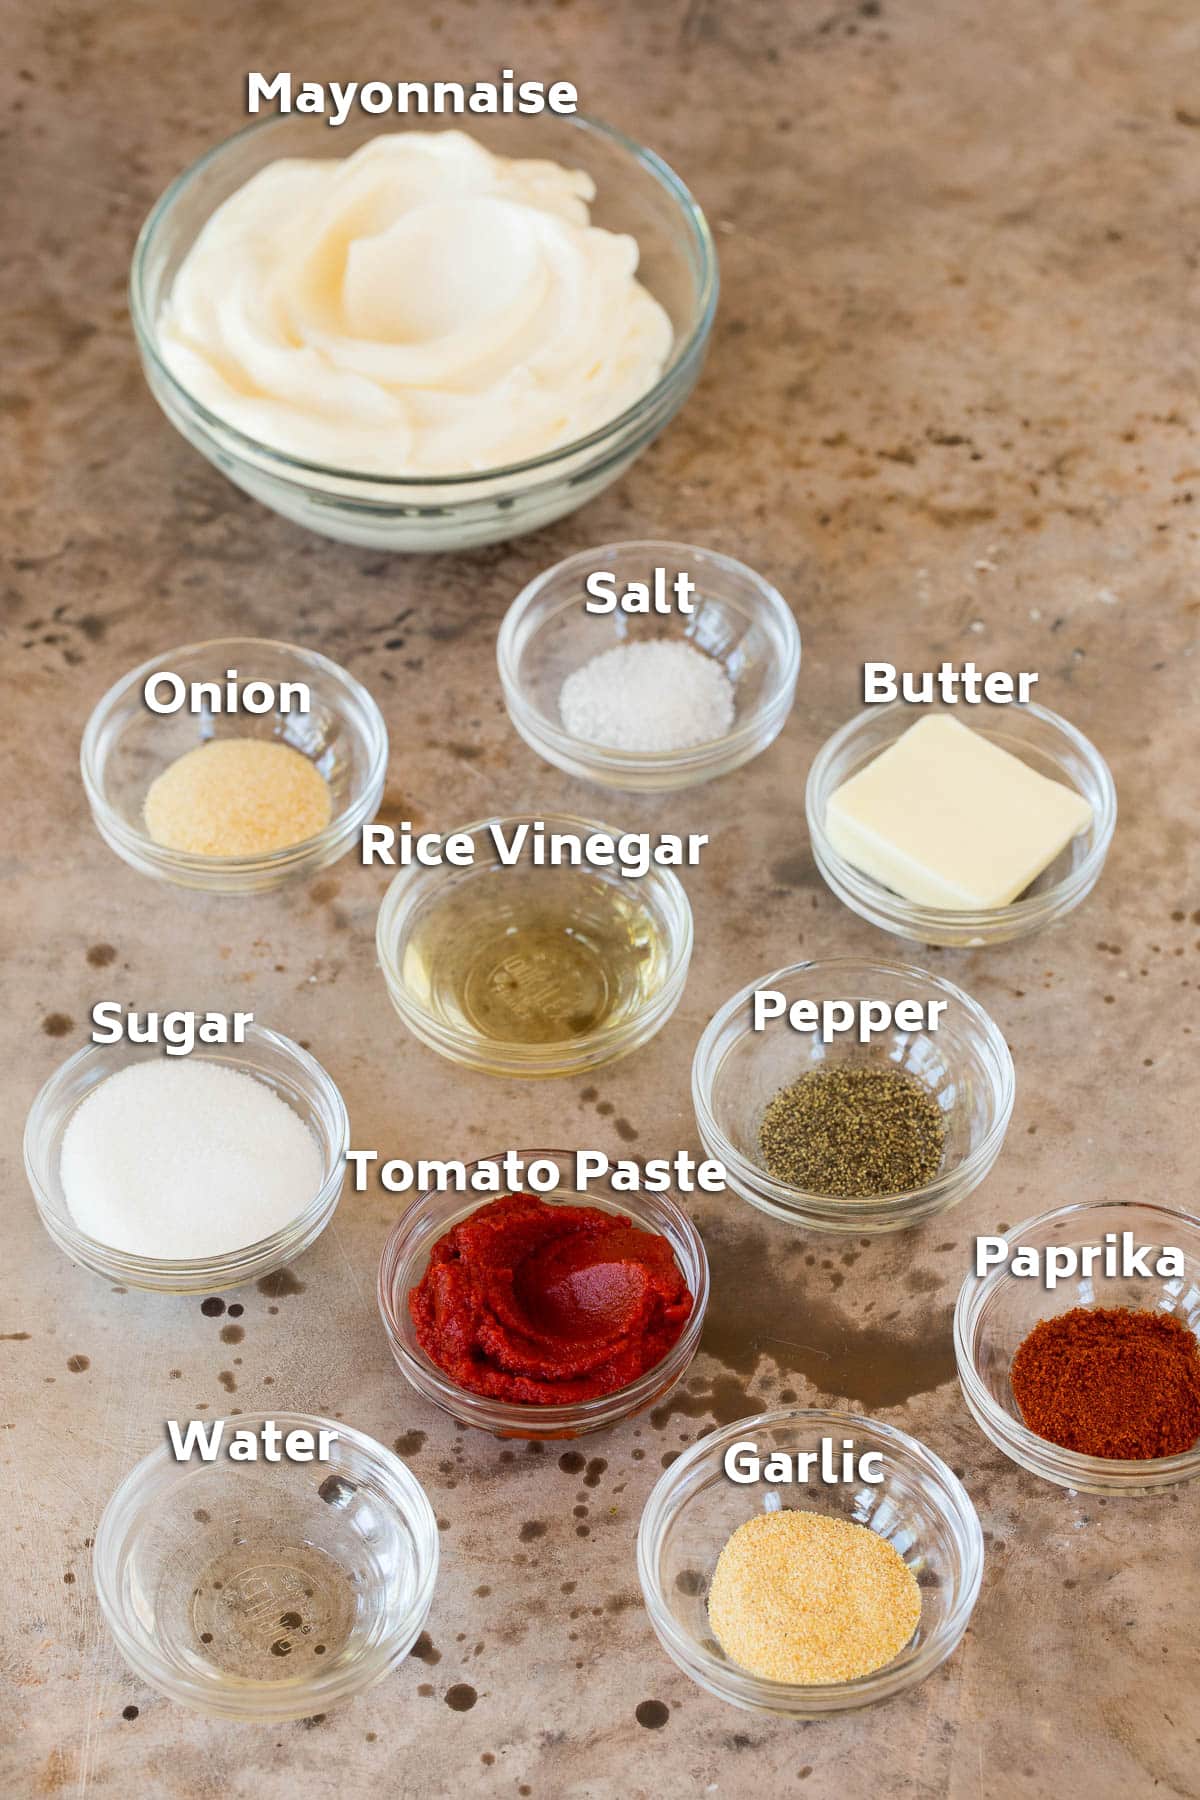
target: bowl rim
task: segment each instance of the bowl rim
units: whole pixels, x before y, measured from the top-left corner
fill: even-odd
[[[1009,1457],[1045,1478],[1086,1492],[1098,1479],[1111,1481],[1118,1489],[1165,1485],[1200,1473],[1200,1438],[1189,1450],[1167,1457],[1128,1459],[1094,1457],[1055,1444],[1033,1432],[1023,1421],[998,1406],[978,1372],[974,1352],[976,1322],[987,1300],[1006,1278],[1012,1280],[1007,1260],[980,1278],[969,1268],[960,1287],[954,1310],[953,1337],[958,1377],[968,1408],[987,1437]],[[1138,1213],[1166,1221],[1184,1222],[1200,1234],[1200,1215],[1159,1201],[1132,1199],[1075,1202],[1034,1215],[1002,1234],[1008,1246],[1017,1245],[1025,1235],[1063,1221],[1082,1226],[1087,1216],[1103,1211]]]
[[[680,772],[734,755],[755,743],[768,722],[779,730],[792,706],[802,658],[801,634],[794,613],[776,586],[745,562],[701,545],[649,538],[614,541],[572,553],[540,573],[525,585],[507,609],[497,634],[496,657],[503,692],[515,725],[530,732],[554,754],[613,772]],[[577,738],[539,708],[529,697],[519,678],[518,659],[527,642],[526,620],[547,587],[573,569],[618,553],[648,552],[684,567],[699,555],[723,574],[748,578],[754,592],[752,615],[769,620],[778,659],[773,658],[771,687],[744,718],[737,717],[728,733],[681,750],[630,751]],[[575,595],[564,597],[538,628],[576,604]],[[669,633],[664,641],[677,641]]]
[[[723,1699],[752,1708],[801,1715],[846,1710],[901,1693],[926,1678],[953,1652],[965,1632],[980,1592],[985,1558],[984,1537],[977,1510],[962,1482],[930,1446],[901,1428],[866,1415],[840,1409],[787,1406],[767,1410],[709,1432],[687,1447],[659,1478],[644,1505],[637,1536],[637,1570],[646,1608],[655,1632],[674,1661],[692,1679],[719,1691]],[[964,1560],[963,1577],[954,1607],[908,1662],[899,1668],[895,1660],[868,1674],[838,1683],[795,1684],[752,1675],[724,1657],[717,1657],[682,1629],[662,1596],[652,1541],[669,1520],[684,1476],[695,1466],[740,1438],[774,1425],[826,1426],[833,1433],[877,1435],[919,1469],[927,1490],[936,1494],[940,1513],[951,1520]]]
[[[727,1170],[782,1209],[797,1212],[833,1207],[849,1222],[880,1212],[905,1212],[920,1202],[929,1203],[965,1184],[969,1192],[976,1170],[986,1173],[998,1154],[1008,1128],[1015,1099],[1016,1077],[1014,1062],[1003,1032],[979,1002],[946,978],[915,965],[847,955],[808,959],[776,970],[746,984],[716,1011],[702,1032],[693,1057],[691,1081],[693,1105],[702,1138],[718,1145],[717,1153]],[[710,1101],[712,1081],[720,1065],[709,1067],[724,1029],[759,988],[777,984],[808,971],[833,972],[844,970],[887,978],[898,976],[917,980],[963,1007],[993,1056],[1000,1077],[992,1089],[994,1115],[986,1133],[966,1157],[922,1187],[894,1194],[841,1197],[813,1194],[776,1180],[761,1165],[751,1162],[732,1144],[717,1120]]]
[[[352,482],[368,489],[409,489],[419,494],[459,490],[466,499],[476,487],[534,473],[556,474],[563,464],[585,452],[601,449],[639,423],[700,361],[709,337],[719,295],[719,275],[715,241],[703,211],[681,178],[662,157],[623,132],[586,113],[554,116],[556,121],[609,142],[633,158],[675,202],[697,252],[698,278],[695,322],[681,346],[673,343],[669,362],[651,387],[626,409],[585,436],[533,457],[470,472],[419,476],[355,470],[292,455],[264,443],[227,422],[192,395],[161,358],[157,340],[158,320],[150,315],[143,290],[147,261],[156,233],[194,178],[245,139],[295,121],[291,114],[272,114],[254,121],[207,149],[168,184],[147,215],[136,240],[128,286],[128,303],[139,350],[177,404],[236,453],[285,477],[298,475],[339,483]]]
[[[80,743],[80,768],[85,793],[94,816],[104,822],[105,835],[117,839],[126,851],[165,870],[219,880],[233,875],[282,871],[305,862],[341,840],[351,841],[376,812],[390,754],[387,727],[380,708],[364,684],[345,667],[315,649],[278,639],[233,636],[207,639],[176,646],[149,659],[117,679],[99,698],[88,717]],[[252,855],[212,856],[164,847],[117,812],[105,795],[100,773],[99,752],[101,739],[113,712],[127,694],[157,670],[171,667],[171,659],[215,652],[225,647],[294,655],[315,666],[329,680],[346,690],[363,715],[366,729],[361,736],[370,760],[359,797],[317,833],[296,843]]]
[[[480,1194],[428,1188],[408,1201],[390,1231],[380,1254],[376,1288],[378,1308],[394,1360],[414,1391],[459,1418],[469,1416],[472,1424],[506,1435],[539,1437],[564,1436],[613,1425],[669,1391],[692,1363],[699,1345],[711,1290],[710,1268],[705,1244],[694,1222],[672,1188],[650,1194],[599,1196],[561,1185],[550,1192],[532,1196],[548,1204],[593,1206],[631,1219],[636,1229],[647,1230],[635,1203],[647,1197],[660,1206],[687,1246],[697,1269],[692,1308],[676,1341],[659,1361],[625,1386],[586,1400],[545,1405],[508,1401],[462,1388],[424,1354],[416,1355],[405,1341],[399,1322],[399,1308],[407,1308],[412,1252],[407,1240],[431,1203],[452,1198],[463,1201],[462,1211],[446,1223],[441,1236],[502,1193]],[[527,1163],[540,1157],[573,1165],[574,1152],[551,1147],[515,1151]],[[468,1172],[504,1157],[503,1149],[480,1157],[466,1165]],[[671,1379],[664,1385],[663,1370],[673,1368]]]
[[[826,739],[813,758],[805,786],[805,811],[814,858],[822,875],[838,897],[871,922],[880,923],[875,914],[882,914],[889,924],[914,933],[977,932],[984,935],[1002,925],[1031,928],[1056,916],[1084,898],[1096,881],[1107,857],[1117,820],[1117,794],[1110,767],[1094,743],[1062,716],[1034,701],[1005,703],[998,711],[1029,715],[1065,738],[1091,771],[1099,794],[1099,806],[1092,805],[1094,841],[1081,863],[1050,888],[1000,907],[955,910],[910,902],[853,865],[837,852],[826,832],[820,792],[829,767],[840,752],[880,718],[912,714],[914,724],[920,716],[935,716],[938,706],[912,705],[899,698],[886,704],[862,708]],[[957,707],[943,709],[956,716]]]
[[[423,1485],[405,1462],[383,1443],[345,1422],[303,1412],[268,1408],[226,1419],[224,1423],[252,1429],[269,1419],[286,1429],[333,1430],[340,1442],[349,1441],[383,1479],[389,1500],[408,1528],[413,1542],[415,1577],[413,1600],[402,1621],[390,1618],[373,1650],[347,1669],[334,1663],[304,1682],[265,1682],[223,1675],[226,1705],[215,1705],[202,1680],[193,1684],[157,1654],[156,1640],[129,1628],[120,1598],[119,1571],[123,1555],[145,1523],[138,1524],[139,1491],[160,1468],[166,1476],[183,1479],[198,1466],[193,1461],[178,1462],[165,1439],[128,1469],[107,1500],[97,1524],[92,1554],[92,1574],[101,1614],[123,1656],[158,1691],[194,1708],[227,1717],[269,1719],[280,1699],[304,1696],[304,1706],[274,1715],[286,1718],[319,1709],[319,1699],[334,1704],[372,1686],[396,1664],[428,1614],[438,1574],[440,1549],[436,1517]]]
[[[293,1219],[266,1237],[229,1252],[195,1258],[168,1259],[125,1251],[96,1239],[76,1225],[64,1197],[61,1206],[42,1181],[38,1163],[53,1149],[46,1137],[46,1113],[83,1063],[121,1046],[87,1043],[67,1057],[40,1086],[26,1116],[22,1142],[26,1175],[41,1220],[53,1241],[88,1267],[122,1275],[137,1285],[161,1290],[164,1276],[178,1278],[196,1292],[204,1285],[232,1286],[261,1273],[263,1260],[277,1256],[281,1261],[307,1247],[332,1215],[344,1184],[350,1136],[349,1114],[339,1087],[317,1059],[285,1035],[255,1021],[246,1028],[246,1040],[263,1041],[289,1058],[332,1112],[337,1140],[319,1188]],[[250,1073],[251,1068],[199,1048],[191,1055]],[[153,1058],[131,1058],[125,1067]],[[63,1129],[78,1108],[79,1100],[67,1116]]]
[[[664,935],[671,957],[659,988],[635,1014],[613,1026],[553,1044],[513,1045],[444,1022],[414,1002],[402,977],[398,949],[406,941],[418,887],[424,888],[426,901],[437,904],[437,892],[457,874],[470,875],[479,865],[459,868],[444,862],[432,867],[414,863],[397,868],[381,899],[376,924],[376,953],[392,1003],[407,1027],[430,1047],[449,1059],[466,1058],[467,1066],[478,1067],[479,1045],[494,1046],[495,1054],[486,1064],[505,1074],[567,1074],[590,1063],[598,1052],[612,1050],[612,1059],[644,1042],[640,1034],[652,1020],[663,1024],[677,1005],[686,981],[694,943],[694,920],[686,889],[672,867],[655,864],[636,883],[656,883],[680,921],[678,936]],[[548,829],[577,833],[582,840],[596,832],[618,839],[628,834],[601,821],[569,813],[547,811],[496,813],[444,832],[444,837],[487,833],[491,827],[540,822]],[[415,1029],[414,1018],[430,1029],[428,1038]],[[632,880],[617,869],[612,872],[621,883]]]

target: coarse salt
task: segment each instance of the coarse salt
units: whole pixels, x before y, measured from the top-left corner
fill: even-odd
[[[261,1080],[206,1058],[139,1061],[106,1078],[82,1101],[66,1125],[59,1172],[67,1205],[77,1226],[90,1237],[122,1252],[170,1261],[223,1255],[259,1242],[293,1221],[321,1190],[324,1170],[317,1142],[299,1115]]]
[[[605,748],[633,752],[667,752],[683,750],[721,738],[731,729],[735,715],[734,688],[721,664],[685,641],[658,639],[621,644],[590,659],[565,679],[559,699],[563,727],[574,737]]]

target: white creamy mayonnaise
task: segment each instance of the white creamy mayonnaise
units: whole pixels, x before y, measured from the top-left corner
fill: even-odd
[[[673,330],[664,308],[636,281],[637,241],[590,225],[588,208],[596,190],[590,176],[547,161],[498,159],[463,132],[382,134],[345,160],[281,160],[263,169],[215,210],[180,267],[160,318],[160,354],[184,388],[215,414],[263,444],[343,470],[402,476],[482,472],[569,444],[621,413],[653,385],[669,357]]]

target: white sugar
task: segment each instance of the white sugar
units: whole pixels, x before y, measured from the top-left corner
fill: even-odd
[[[599,654],[566,677],[561,690],[560,711],[564,729],[576,738],[606,748],[634,752],[666,752],[686,749],[723,737],[734,723],[734,688],[720,663],[685,641],[662,639],[625,643]]]
[[[298,1114],[258,1078],[207,1059],[165,1059],[132,1064],[106,1079],[87,1096],[68,1122],[62,1145],[60,1171],[66,1202],[76,1225],[95,1240],[128,1253],[169,1260],[217,1256],[249,1246],[288,1224],[304,1210],[322,1186],[323,1166],[318,1143]]]

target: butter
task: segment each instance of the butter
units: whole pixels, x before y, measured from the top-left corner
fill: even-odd
[[[1073,789],[1040,774],[969,727],[945,715],[932,715],[911,726],[898,740],[834,792],[827,805],[825,827],[835,851],[849,863],[915,904],[959,911],[1000,907],[1013,901],[1092,820],[1091,805]]]

